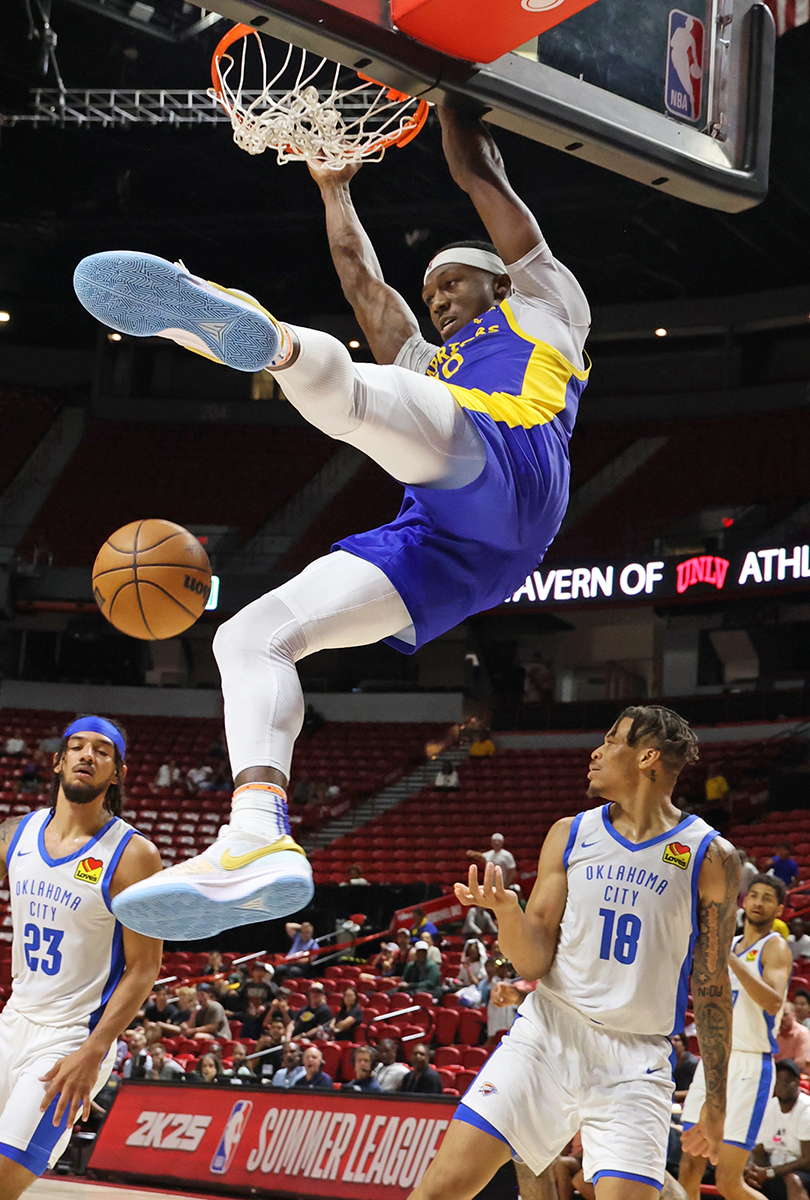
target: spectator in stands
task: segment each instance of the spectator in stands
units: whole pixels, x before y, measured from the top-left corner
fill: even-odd
[[[222,727],[219,732],[214,741],[206,752],[206,759],[223,760],[227,759],[227,747],[224,727]]]
[[[297,1081],[305,1072],[301,1059],[301,1047],[294,1043],[290,1043],[285,1046],[281,1067],[274,1073],[271,1084],[275,1087],[288,1089],[294,1086]]]
[[[485,976],[478,982],[478,988],[481,1004],[487,1005],[489,1001],[491,988],[498,978],[498,974],[501,963],[503,961],[499,955],[492,955],[485,961]]]
[[[326,720],[322,713],[315,709],[314,705],[310,703],[306,705],[302,731],[307,740],[312,737],[324,727]]]
[[[746,850],[738,850],[741,864],[741,874],[739,898],[740,903],[748,891],[754,877],[759,873],[756,863],[752,862],[745,851]]]
[[[700,1059],[689,1051],[687,1035],[683,1032],[679,1032],[671,1036],[670,1040],[675,1053],[676,1063],[672,1070],[675,1089],[672,1100],[677,1103],[683,1103]]]
[[[213,771],[212,778],[200,789],[209,791],[220,792],[232,790],[233,784],[232,776],[230,771],[229,764],[224,760],[220,761],[214,760],[212,767]]]
[[[486,974],[485,966],[486,954],[484,946],[478,939],[470,938],[464,943],[459,971],[459,979],[462,985],[477,985]]]
[[[790,933],[788,940],[794,961],[799,958],[810,958],[810,935],[807,934],[804,919],[796,915],[790,922]]]
[[[397,1061],[397,1044],[391,1039],[387,1038],[380,1041],[377,1046],[377,1064],[374,1069],[374,1077],[384,1092],[396,1092],[400,1091],[402,1081],[409,1072],[410,1068],[406,1063]]]
[[[357,864],[352,864],[347,871],[348,879],[339,884],[341,887],[353,885],[370,886],[369,881],[362,876],[361,867]]]
[[[441,951],[438,946],[434,943],[433,935],[429,932],[425,931],[420,939],[426,943],[428,947],[428,961],[433,962],[441,969],[443,958]],[[412,946],[409,955],[409,961],[415,961],[416,951],[415,946]]]
[[[476,759],[490,758],[494,756],[496,752],[494,743],[488,730],[483,729],[478,732],[476,737],[470,747],[469,753],[471,758]]]
[[[427,918],[422,907],[419,906],[414,909],[413,916],[414,918],[411,930],[411,942],[414,943],[418,940],[422,939],[425,932],[429,932],[433,936],[438,936],[438,928],[431,922]]]
[[[146,1051],[146,1038],[142,1029],[134,1029],[129,1038],[129,1047],[130,1055],[123,1064],[123,1079],[143,1079],[152,1068],[152,1059]]]
[[[181,1065],[168,1057],[165,1047],[160,1041],[151,1046],[151,1068],[146,1074],[146,1078],[156,1080],[167,1081],[182,1078],[185,1073]]]
[[[187,795],[194,797],[202,790],[207,790],[214,773],[212,767],[208,764],[202,764],[188,770],[184,781],[184,785]]]
[[[279,1012],[274,1012],[269,1018],[259,1039],[257,1040],[254,1053],[262,1056],[252,1060],[254,1075],[263,1082],[269,1082],[281,1066],[286,1047],[285,1039],[287,1024],[283,1015]]]
[[[312,1044],[304,1050],[302,1060],[304,1068],[304,1074],[299,1077],[292,1086],[298,1089],[331,1089],[333,1085],[332,1077],[323,1070],[323,1056],[321,1050]]]
[[[18,781],[18,792],[25,794],[31,794],[40,792],[44,787],[44,779],[40,772],[40,768],[37,763],[33,758],[28,758],[23,763],[22,772]]]
[[[714,805],[723,804],[730,790],[728,782],[722,773],[720,762],[709,769],[705,783],[705,798],[708,803]]]
[[[40,759],[44,759],[49,762],[53,754],[58,753],[61,747],[62,737],[58,725],[52,725],[46,737],[42,738],[39,743],[37,749],[37,754]]]
[[[222,1063],[218,1056],[213,1053],[209,1052],[202,1055],[198,1061],[194,1082],[215,1083],[222,1072]]]
[[[376,1053],[370,1045],[358,1045],[351,1056],[354,1070],[354,1079],[343,1083],[342,1090],[360,1092],[376,1092],[381,1093],[383,1089],[373,1073],[376,1062]]]
[[[153,780],[150,784],[150,789],[153,793],[160,790],[181,787],[183,783],[182,773],[175,759],[171,759],[159,767],[157,772]]]
[[[499,1034],[510,1029],[517,1015],[517,1009],[523,998],[511,982],[515,974],[509,962],[502,958],[496,961],[496,972],[487,1001],[487,1048],[494,1048]]]
[[[225,969],[221,953],[217,950],[209,950],[207,953],[207,962],[201,974],[205,976],[223,973]]]
[[[311,780],[308,772],[304,771],[292,792],[291,801],[293,805],[303,808],[309,806],[311,800],[314,795],[315,789],[315,785]]]
[[[512,854],[504,848],[504,838],[502,834],[496,833],[491,836],[491,848],[486,851],[467,850],[468,858],[483,860],[484,866],[488,863],[501,867],[505,886],[509,887],[513,881],[516,869],[516,863]]]
[[[783,1059],[790,1059],[797,1063],[802,1073],[810,1073],[810,1030],[802,1025],[796,1020],[794,1006],[789,1002],[785,1004],[780,1025],[776,1033],[776,1039],[779,1048],[775,1056],[777,1062]]]
[[[223,1070],[223,1074],[227,1076],[237,1076],[251,1078],[255,1077],[253,1071],[247,1060],[247,1049],[242,1043],[237,1043],[233,1046],[231,1060],[231,1067]]]
[[[358,1000],[358,993],[354,986],[348,985],[344,991],[341,1007],[325,1027],[328,1037],[332,1040],[339,1041],[344,1040],[349,1042],[353,1039],[355,1027],[362,1023],[362,1013]]]
[[[777,1063],[774,1095],[768,1102],[759,1132],[758,1141],[745,1174],[746,1183],[759,1190],[770,1200],[806,1200],[810,1186],[810,1098],[800,1091],[800,1071],[796,1062],[786,1059]]]
[[[393,967],[392,974],[394,976],[401,977],[408,963],[411,946],[411,936],[407,929],[401,928],[396,933],[397,951],[392,963]]]
[[[240,999],[242,1007],[242,1027],[241,1036],[255,1040],[260,1036],[264,1020],[277,991],[268,975],[264,963],[257,960],[251,964],[251,979],[240,988]]]
[[[147,1043],[159,1042],[162,1038],[175,1036],[181,1033],[181,1023],[180,1012],[176,1005],[170,1002],[167,984],[155,984],[153,999],[144,1006],[143,1017],[143,1023]]]
[[[284,1023],[285,1033],[285,1040],[289,1040],[292,1035],[294,1024],[289,1005],[289,991],[280,987],[278,996],[273,1000],[264,1022],[264,1029],[267,1030],[271,1021],[276,1017],[280,1017]]]
[[[455,766],[451,760],[444,760],[440,765],[439,770],[435,778],[434,785],[435,790],[451,791],[458,790],[460,785],[458,773]]]
[[[203,1039],[209,1036],[229,1037],[230,1033],[229,1023],[223,1006],[211,996],[211,985],[207,983],[199,983],[196,989],[197,1006],[190,1020],[181,1024],[181,1031],[187,1038]]]
[[[461,933],[463,937],[480,939],[487,935],[496,937],[498,932],[496,924],[492,914],[485,909],[472,906],[467,909]]]
[[[402,989],[412,994],[419,991],[429,992],[437,1001],[441,997],[443,990],[440,968],[428,959],[428,944],[423,939],[414,943],[415,957],[413,961],[408,963],[402,977]]]
[[[790,848],[787,842],[781,842],[776,844],[776,855],[772,858],[769,868],[777,878],[781,879],[788,890],[792,887],[798,878],[798,865],[790,856]]]
[[[16,757],[21,757],[29,753],[27,745],[20,729],[16,729],[12,733],[6,740],[3,753],[7,756]]]
[[[810,991],[804,988],[798,988],[793,997],[794,1015],[797,1022],[806,1028],[810,1029]]]
[[[314,931],[313,924],[307,920],[300,923],[287,922],[285,926],[287,935],[291,940],[291,945],[285,960],[293,960],[289,964],[277,969],[277,975],[282,974],[286,977],[299,977],[308,974],[318,949],[318,944],[313,937]]]
[[[177,1021],[181,1028],[181,1033],[183,1024],[190,1022],[194,1014],[196,1007],[196,990],[188,985],[177,989],[177,999],[176,1003],[177,1011]]]
[[[316,1031],[329,1024],[332,1018],[331,1010],[325,1001],[324,985],[318,981],[311,983],[308,992],[308,1004],[299,1011],[295,1020],[292,1034],[293,1040],[312,1037]]]
[[[421,1043],[417,1043],[413,1047],[410,1060],[411,1068],[402,1080],[400,1091],[404,1093],[442,1094],[443,1090],[442,1080],[437,1071],[430,1066],[430,1055],[427,1046]]]

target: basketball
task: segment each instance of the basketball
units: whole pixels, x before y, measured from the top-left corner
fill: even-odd
[[[104,617],[118,630],[130,636],[144,640],[161,640],[175,637],[190,627],[202,614],[210,593],[211,569],[207,554],[200,542],[186,529],[171,521],[159,519],[143,519],[121,527],[106,540],[95,559],[92,576],[94,597]]]

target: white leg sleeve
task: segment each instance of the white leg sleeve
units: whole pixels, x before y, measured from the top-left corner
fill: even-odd
[[[412,621],[401,598],[380,568],[342,550],[314,561],[301,574],[245,607],[218,629],[212,645],[222,678],[225,727],[233,777],[248,767],[269,766],[281,771],[288,781],[294,745],[303,723],[305,704],[294,662],[321,649],[370,644],[403,631]]]
[[[443,383],[398,366],[355,365],[343,344],[324,332],[290,326],[300,342],[300,355],[292,365],[278,372],[279,383],[288,399],[307,421],[333,438],[357,447],[402,483],[446,489],[464,486],[478,477],[486,461],[486,448],[478,430]]]

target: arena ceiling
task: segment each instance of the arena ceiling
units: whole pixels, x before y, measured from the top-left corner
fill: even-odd
[[[319,196],[303,165],[278,166],[269,154],[254,159],[232,145],[227,127],[38,128],[22,123],[0,129],[0,303],[13,317],[0,336],[10,342],[84,347],[93,343],[94,325],[72,296],[71,271],[82,255],[105,248],[139,248],[185,262],[195,272],[254,293],[279,314],[301,322],[347,310],[329,260]],[[497,133],[513,184],[535,212],[555,253],[577,273],[593,305],[725,295],[810,283],[810,25],[783,35],[778,44],[770,195],[762,206],[736,216],[700,209],[510,134]],[[469,200],[453,185],[442,158],[435,122],[406,150],[389,152],[383,164],[364,167],[353,186],[356,205],[372,237],[389,281],[417,306],[423,265],[429,252],[450,239],[482,236]],[[52,0],[51,24],[57,35],[56,58],[66,87],[206,87],[211,51],[222,33],[221,23],[177,43],[103,14],[101,0]],[[53,73],[42,75],[42,41],[29,38],[28,0],[5,0],[0,48],[0,114],[25,112],[32,87],[54,85]],[[199,11],[177,0],[154,3],[169,34],[199,18]],[[107,0],[110,10],[131,10],[122,0]],[[39,27],[42,0],[30,0]]]

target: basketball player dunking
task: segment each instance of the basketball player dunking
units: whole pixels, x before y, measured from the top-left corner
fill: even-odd
[[[55,755],[51,806],[0,824],[0,875],[8,874],[14,935],[12,954],[13,993],[0,1015],[0,1200],[14,1200],[64,1152],[77,1115],[89,1116],[91,1099],[106,1083],[115,1062],[116,1042],[149,993],[161,966],[162,943],[122,928],[111,912],[112,899],[124,888],[161,869],[157,849],[119,817],[123,795],[125,740],[118,725],[103,718],[85,715],[67,728],[60,751]]]
[[[541,850],[537,880],[524,914],[514,893],[504,888],[501,869],[488,864],[481,884],[476,866],[455,890],[463,904],[490,908],[497,914],[500,947],[524,979],[540,981],[521,1005],[517,1020],[462,1098],[443,1142],[411,1200],[470,1200],[513,1155],[539,1176],[580,1129],[584,1178],[594,1182],[597,1200],[656,1200],[664,1181],[673,1086],[668,1035],[683,1028],[691,965],[694,1010],[707,1084],[705,1101],[694,1126],[682,1138],[686,1152],[716,1161],[723,1132],[732,1014],[727,958],[734,928],[740,869],[735,850],[701,819],[676,810],[670,796],[681,768],[697,757],[695,736],[685,721],[665,708],[644,706],[626,709],[591,758],[588,795],[604,805],[554,823]]]
[[[786,996],[793,965],[791,951],[783,937],[772,929],[774,920],[781,916],[785,892],[784,883],[773,875],[755,875],[743,900],[744,932],[733,941],[729,959],[730,981],[733,996],[732,1051],[729,1067],[729,1102],[716,1173],[717,1188],[727,1200],[750,1200],[763,1194],[747,1185],[742,1174],[755,1144],[774,1082],[774,1054],[779,1050],[774,1034]],[[679,1170],[679,1178],[690,1200],[699,1200],[706,1158],[684,1153]],[[698,1067],[684,1102],[682,1124],[689,1129],[698,1118],[707,1091],[702,1061]]]
[[[355,169],[315,172],[324,200],[331,251],[346,294],[379,365],[354,365],[346,347],[326,333],[279,324],[254,301],[191,277],[185,269],[141,253],[121,252],[94,255],[76,268],[76,290],[83,303],[105,323],[140,335],[158,334],[235,367],[279,371],[285,395],[307,420],[332,437],[361,449],[406,487],[399,516],[384,527],[347,538],[293,579],[249,605],[219,629],[213,646],[222,677],[226,736],[236,786],[230,824],[203,855],[175,866],[119,896],[115,910],[123,922],[148,934],[199,938],[229,926],[295,912],[312,898],[311,868],[289,835],[285,795],[294,743],[303,723],[304,701],[294,662],[319,650],[385,641],[406,654],[515,591],[542,558],[559,527],[567,505],[569,476],[568,444],[588,372],[583,349],[590,322],[588,304],[573,275],[551,255],[534,217],[512,190],[494,142],[482,122],[444,109],[440,111],[445,155],[455,180],[469,195],[495,245],[460,243],[441,251],[427,265],[422,296],[444,344],[440,349],[422,339],[416,318],[402,297],[384,283],[376,256],[351,204],[348,182]]]

